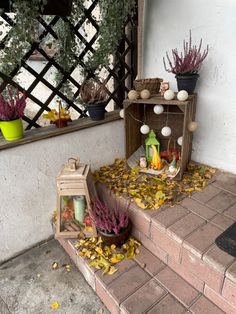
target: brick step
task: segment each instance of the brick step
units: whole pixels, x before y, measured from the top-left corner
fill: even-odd
[[[231,314],[236,313],[236,259],[218,248],[214,243],[216,238],[236,220],[236,191],[234,185],[224,182],[221,175],[215,182],[209,185],[201,192],[194,193],[191,198],[184,199],[181,204],[173,207],[163,206],[157,210],[142,210],[132,202],[129,207],[129,214],[133,224],[133,234],[145,247],[177,273],[196,289],[203,294],[224,311]],[[102,184],[98,184],[97,188],[100,197],[110,205],[119,204],[124,208],[128,207],[130,200],[115,196],[111,191],[105,188]]]
[[[118,271],[111,276],[107,275],[102,275],[102,271],[91,269],[88,265],[88,261],[77,255],[78,251],[74,247],[75,240],[67,239],[57,239],[82,273],[87,281],[112,314],[142,314],[146,313],[151,314],[157,313],[168,314],[173,313],[177,314],[192,313],[222,314],[225,313],[163,262],[143,246],[140,247],[140,252],[135,259],[124,260],[119,263]]]

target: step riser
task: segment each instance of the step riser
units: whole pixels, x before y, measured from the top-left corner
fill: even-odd
[[[142,211],[133,203],[129,205],[129,200],[125,200],[124,198],[118,198],[110,191],[103,186],[99,184],[97,185],[99,196],[110,206],[115,206],[118,202],[122,208],[129,208],[129,213],[133,226],[133,235],[149,250],[188,282],[199,291],[205,294],[210,300],[227,313],[236,313],[236,301],[233,295],[234,290],[236,294],[236,285],[227,278],[225,276],[224,272],[217,271],[198,256],[183,247],[182,243],[171,237],[167,234],[165,229],[152,222],[152,217],[160,210],[148,211]],[[232,291],[228,288],[231,286],[233,287]]]

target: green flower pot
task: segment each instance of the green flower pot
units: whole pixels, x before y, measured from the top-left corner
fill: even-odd
[[[23,127],[22,120],[20,119],[15,119],[17,120],[7,121],[0,121],[0,128],[5,140],[10,141],[12,141],[20,139],[23,137]]]

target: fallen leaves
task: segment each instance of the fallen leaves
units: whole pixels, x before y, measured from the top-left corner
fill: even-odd
[[[111,246],[104,245],[101,237],[97,238],[90,238],[79,240],[75,245],[75,247],[78,251],[78,255],[85,258],[91,260],[88,266],[103,270],[103,275],[106,274],[111,275],[115,273],[119,268],[115,267],[118,263],[125,259],[131,259],[135,257],[139,252],[138,248],[140,244],[136,239],[130,238],[121,248],[117,248],[113,243]]]
[[[118,159],[111,165],[102,166],[98,171],[95,171],[94,175],[95,179],[103,183],[118,196],[121,196],[129,198],[134,202],[142,209],[156,209],[166,203],[170,204],[172,206],[179,203],[184,197],[188,197],[195,191],[202,191],[214,174],[216,170],[206,166],[201,166],[190,164],[181,181],[168,178],[162,174],[159,176],[139,173],[139,168],[128,169],[126,166],[126,160]]]
[[[59,308],[59,306],[60,306],[58,302],[55,302],[51,304],[51,309],[55,310]]]

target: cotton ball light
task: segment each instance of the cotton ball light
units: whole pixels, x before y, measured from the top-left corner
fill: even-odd
[[[139,93],[135,90],[130,90],[128,94],[128,99],[133,100],[137,100],[139,97]]]
[[[161,133],[163,136],[167,137],[171,135],[171,131],[172,132],[170,127],[166,126],[162,128]]]
[[[151,95],[150,91],[146,89],[142,90],[140,93],[140,97],[143,99],[149,99]]]
[[[170,100],[174,99],[175,95],[173,91],[169,89],[170,90],[165,91],[164,95],[164,99],[166,100]]]
[[[124,118],[124,109],[121,109],[119,113],[120,117],[123,118]]]
[[[191,132],[193,132],[197,130],[198,126],[198,122],[194,121],[190,121],[192,122],[189,122],[188,126],[188,130]]]
[[[151,131],[150,130],[149,126],[144,124],[144,125],[141,126],[140,131],[142,134],[147,134]]]
[[[177,141],[178,145],[181,146],[182,146],[183,141],[183,137],[182,136],[178,138]]]
[[[180,101],[186,101],[188,99],[188,95],[189,96],[187,91],[183,90],[182,90],[178,92],[177,95],[177,99]]]
[[[153,109],[153,110],[155,114],[159,114],[163,113],[164,109],[164,107],[160,104],[156,105],[155,105]]]

